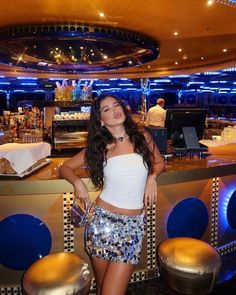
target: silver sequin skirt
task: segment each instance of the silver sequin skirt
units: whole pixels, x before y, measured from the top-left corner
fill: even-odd
[[[144,212],[138,215],[127,215],[117,214],[95,205],[93,209],[91,220],[85,231],[85,249],[90,256],[97,257],[106,260],[135,264],[139,262],[145,229],[146,221]]]

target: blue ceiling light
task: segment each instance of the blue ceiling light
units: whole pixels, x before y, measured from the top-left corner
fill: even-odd
[[[232,68],[227,68],[222,71],[224,72],[236,72],[236,68],[234,67],[230,67]]]
[[[20,76],[22,77],[18,77],[15,79],[20,80],[36,80],[39,78],[33,77],[26,77]]]
[[[220,75],[221,72],[217,72],[212,71],[208,72],[205,72],[202,74],[207,75],[209,76],[210,75]]]
[[[228,83],[228,81],[222,80],[216,81],[218,80],[214,80],[209,82],[211,84],[223,84]]]
[[[172,81],[169,79],[156,79],[154,80],[153,81],[153,82],[158,83],[169,83]]]
[[[150,89],[150,91],[164,91],[164,89],[162,88],[152,88],[154,89]]]
[[[206,83],[204,82],[198,81],[200,82],[196,81],[191,81],[187,83],[187,86],[194,85],[203,85]]]
[[[21,83],[21,85],[26,86],[37,86],[37,83],[36,83],[25,82]]]
[[[183,74],[181,75],[172,75],[168,77],[170,78],[189,78],[190,76],[191,75]]]

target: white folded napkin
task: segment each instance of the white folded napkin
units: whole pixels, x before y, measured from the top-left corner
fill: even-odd
[[[16,172],[18,174],[22,173],[34,164],[39,160],[48,156],[51,154],[51,147],[49,143],[41,142],[37,143],[9,143],[1,145],[0,146],[0,158],[4,158],[8,160],[10,163],[12,167]]]

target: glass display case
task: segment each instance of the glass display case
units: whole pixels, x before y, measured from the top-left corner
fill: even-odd
[[[90,119],[91,101],[81,101],[77,102],[67,101],[62,101],[58,102],[51,102],[44,105],[44,126],[50,136],[53,149],[57,150],[75,148],[82,148],[86,146],[88,125]]]
[[[63,149],[76,148],[82,148],[86,146],[87,134],[87,129],[89,120],[73,119],[54,119],[52,123],[52,135],[53,145],[54,149],[59,150]]]

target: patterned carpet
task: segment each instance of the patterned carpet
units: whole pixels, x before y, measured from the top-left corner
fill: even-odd
[[[141,283],[131,284],[126,294],[127,295],[176,295],[178,294],[167,287],[161,278],[157,278],[155,279],[148,280],[146,281]],[[231,280],[226,283],[217,284],[214,289],[209,295],[236,295],[236,279],[232,280]]]

